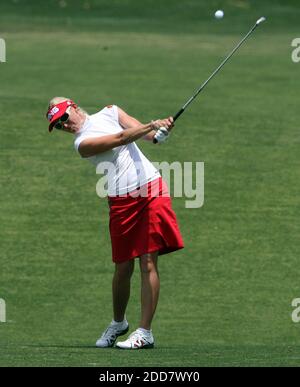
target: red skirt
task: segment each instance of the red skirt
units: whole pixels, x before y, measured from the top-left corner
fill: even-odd
[[[116,263],[121,263],[140,256],[147,253],[158,251],[159,255],[166,254],[184,247],[183,242],[177,222],[176,217],[171,204],[171,200],[166,183],[160,178],[159,178],[136,190],[125,195],[108,197],[110,212],[110,221],[109,225],[112,247],[112,260]]]

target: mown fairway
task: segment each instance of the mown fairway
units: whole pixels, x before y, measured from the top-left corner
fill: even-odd
[[[8,62],[0,64],[0,206],[0,295],[7,303],[7,323],[0,323],[0,366],[299,366],[300,325],[292,322],[292,299],[300,297],[299,275],[300,227],[300,140],[299,113],[300,65],[291,61],[291,41],[299,36],[300,5],[298,1],[244,0],[211,1],[197,0],[157,0],[14,1],[2,0],[0,6],[0,37],[6,40]],[[90,163],[81,160],[75,152],[71,135],[58,133],[48,134],[45,113],[49,99],[56,95],[71,97],[92,113],[108,104],[116,104],[143,122],[175,113],[200,83],[201,84],[261,15],[269,19],[227,65],[177,123],[169,143],[161,147],[139,142],[144,153],[153,161],[205,161],[205,203],[201,209],[185,209],[185,198],[175,198],[173,202],[186,244],[185,249],[160,259],[161,297],[153,327],[157,349],[137,352],[95,349],[93,344],[111,319],[111,279],[113,270],[108,229],[108,210],[106,200],[97,197],[95,187],[99,177]],[[132,295],[127,315],[132,328],[137,326],[139,319],[139,273],[137,264],[132,286]],[[225,9],[225,19],[217,22],[212,15],[217,8]]]

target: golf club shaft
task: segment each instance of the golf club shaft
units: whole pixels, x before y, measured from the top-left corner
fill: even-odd
[[[255,24],[251,29],[245,36],[238,44],[229,54],[222,62],[206,81],[200,86],[192,97],[188,99],[188,100],[182,107],[173,117],[174,121],[176,121],[179,116],[184,112],[187,107],[198,95],[205,87],[209,82],[220,70],[225,64],[234,54],[253,32],[261,22],[265,21],[265,18],[261,17]]]
[[[251,29],[238,44],[238,45],[234,47],[234,48],[222,62],[210,76],[196,91],[194,95],[187,100],[187,101],[181,108],[173,117],[174,122],[178,119],[188,106],[199,94],[205,87],[209,82],[221,69],[225,64],[234,54],[247,39],[253,32],[257,27],[260,24],[266,20],[266,18],[264,17],[260,17],[255,24]],[[157,142],[156,138],[152,141],[157,144]]]

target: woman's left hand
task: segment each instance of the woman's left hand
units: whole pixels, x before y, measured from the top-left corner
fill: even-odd
[[[174,126],[174,122],[173,117],[169,116],[171,117],[169,117],[165,119],[161,119],[153,121],[152,124],[155,129],[156,130],[157,130],[162,127],[166,128],[169,132]]]

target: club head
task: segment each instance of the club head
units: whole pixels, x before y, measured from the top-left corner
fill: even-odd
[[[257,20],[256,25],[258,25],[265,21],[267,19],[265,17],[261,17],[261,18]]]

